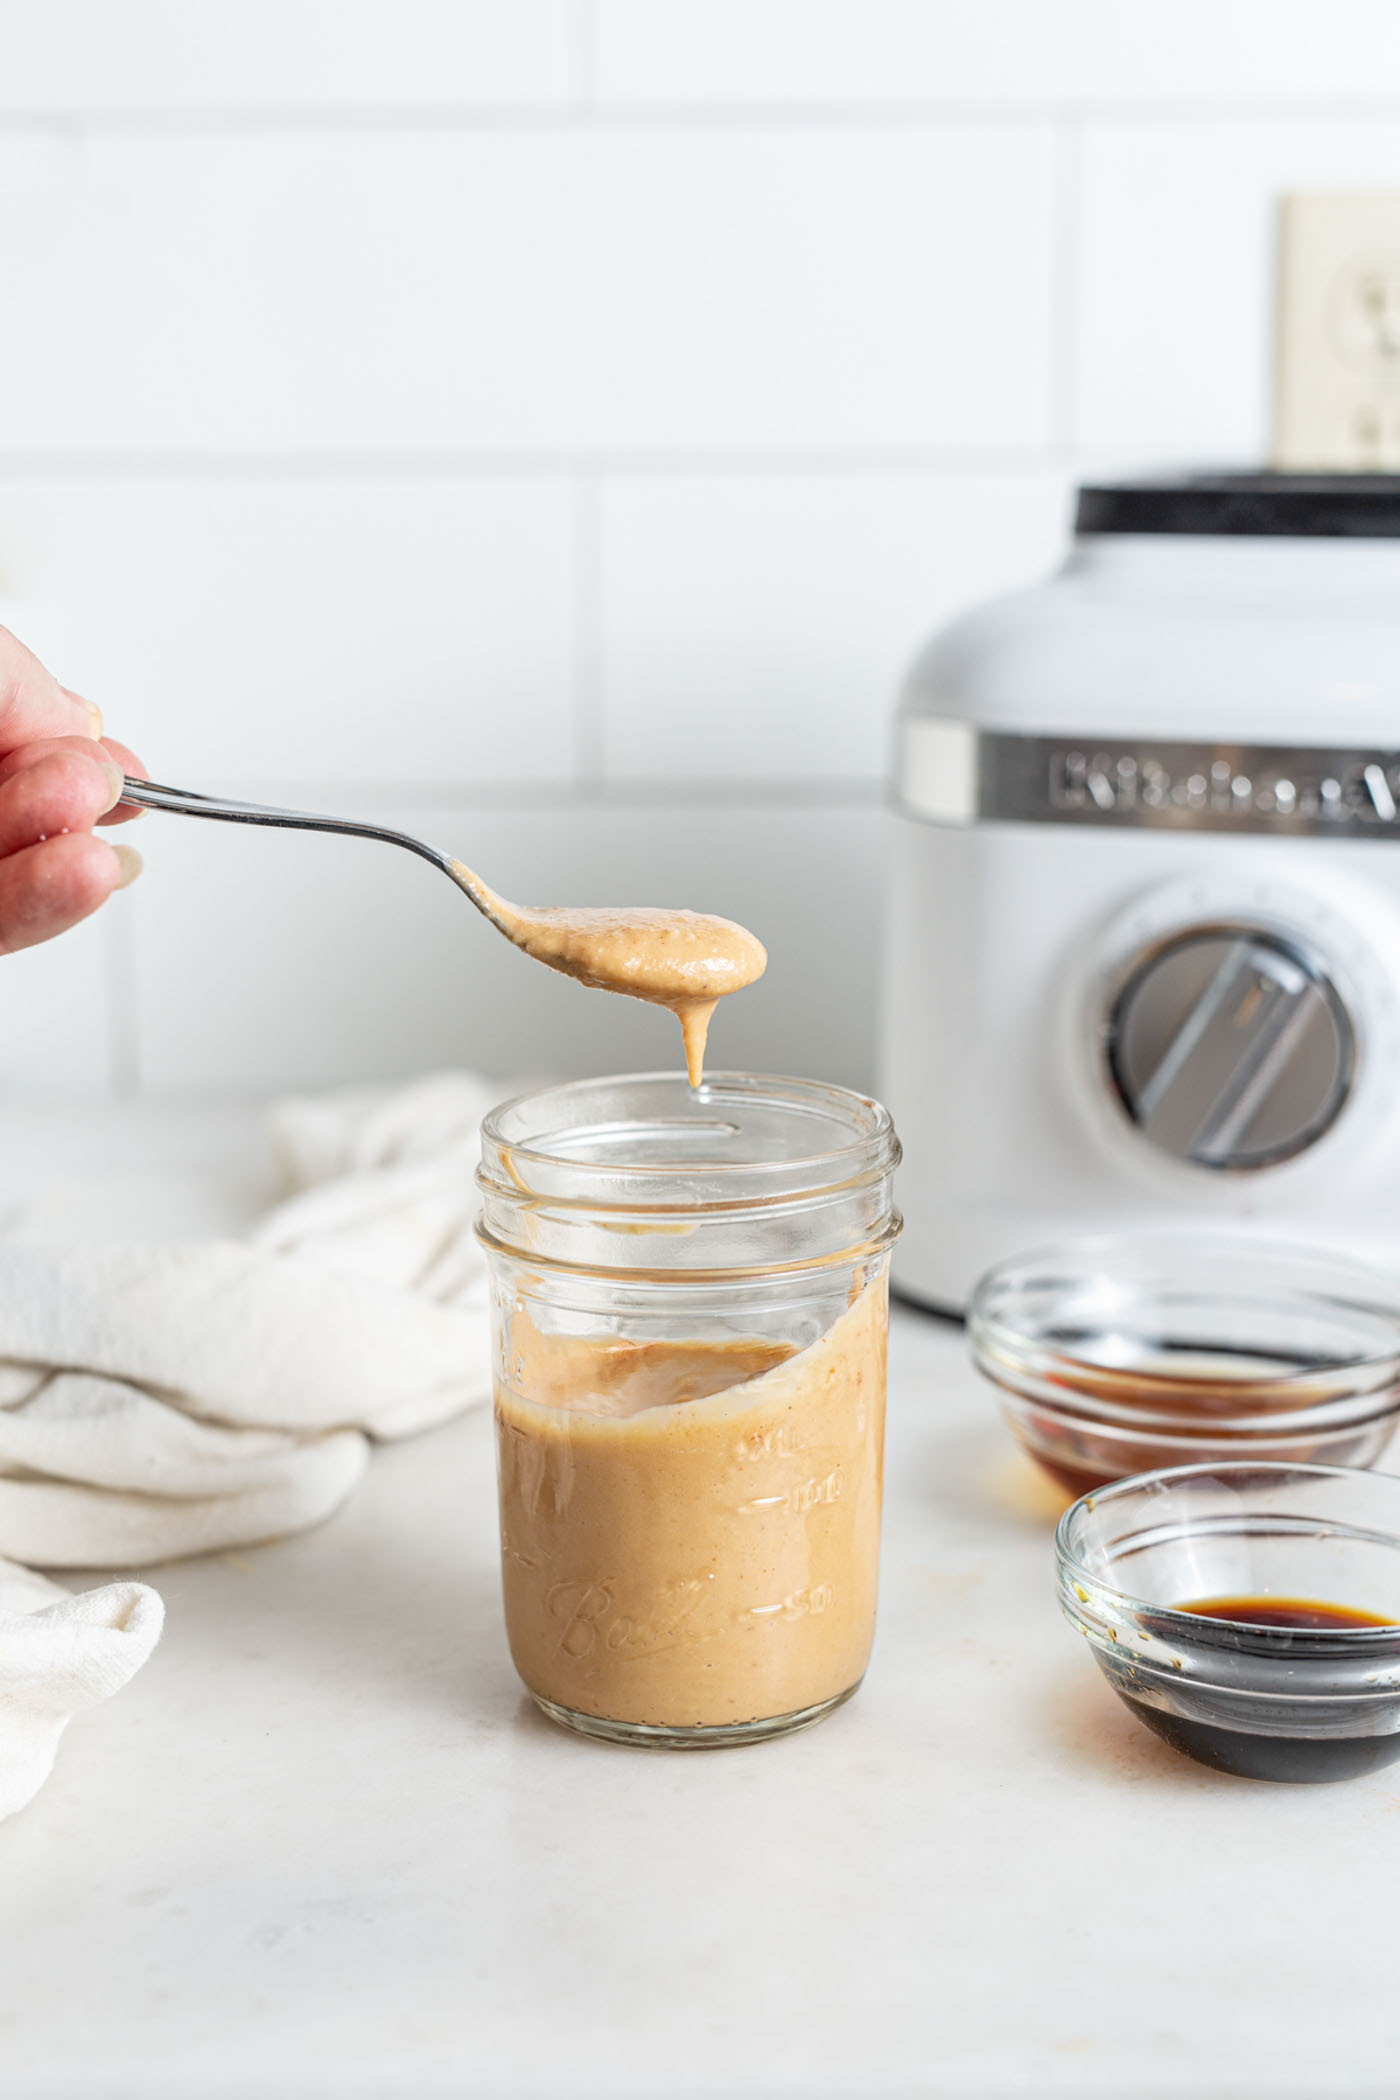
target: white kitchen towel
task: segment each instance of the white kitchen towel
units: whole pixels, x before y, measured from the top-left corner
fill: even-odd
[[[154,1589],[127,1581],[75,1596],[30,1571],[0,1559],[0,1819],[27,1803],[49,1775],[63,1729],[76,1713],[121,1689],[149,1656],[160,1636],[164,1606]]]
[[[25,1803],[45,1778],[66,1719],[127,1682],[158,1640],[163,1610],[154,1590],[127,1581],[74,1597],[28,1571],[35,1567],[126,1567],[265,1540],[321,1522],[356,1485],[373,1439],[406,1435],[441,1422],[487,1396],[489,1372],[484,1266],[472,1233],[478,1122],[499,1091],[460,1073],[395,1090],[356,1090],[281,1104],[272,1115],[272,1139],[292,1193],[260,1222],[248,1243],[57,1246],[25,1238],[22,1222],[0,1252],[0,1818]]]

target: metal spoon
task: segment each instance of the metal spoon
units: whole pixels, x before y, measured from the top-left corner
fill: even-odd
[[[216,820],[361,837],[397,845],[435,864],[463,891],[488,920],[511,939],[516,938],[499,914],[500,902],[466,865],[415,836],[365,821],[211,797],[125,775],[123,802],[136,806]]]
[[[126,776],[122,800],[134,806],[223,821],[362,837],[402,847],[440,867],[496,929],[527,955],[585,984],[634,997],[668,1008],[680,1021],[691,1085],[700,1083],[707,1028],[717,1000],[761,976],[767,960],[762,944],[746,929],[729,920],[687,911],[515,906],[497,895],[464,863],[409,834],[367,822],[210,797]]]

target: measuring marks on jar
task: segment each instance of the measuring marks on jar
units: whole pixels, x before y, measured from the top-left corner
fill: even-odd
[[[806,1514],[824,1505],[835,1504],[843,1490],[844,1480],[841,1468],[837,1467],[823,1476],[796,1482],[781,1492],[755,1497],[740,1504],[740,1509],[746,1513],[765,1514],[776,1510],[795,1515]]]
[[[712,1595],[713,1572],[675,1582],[657,1611],[641,1619],[617,1611],[613,1580],[559,1582],[547,1592],[547,1608],[561,1623],[558,1651],[579,1661],[601,1649],[618,1661],[643,1660],[683,1643],[697,1644],[716,1637],[724,1629],[705,1622],[703,1607]],[[836,1600],[835,1584],[820,1583],[795,1589],[775,1602],[748,1606],[733,1614],[732,1625],[756,1628],[772,1620],[787,1623],[826,1612]]]
[[[762,1516],[776,1512],[800,1516],[836,1502],[844,1490],[844,1472],[839,1464],[824,1473],[798,1479],[774,1491],[739,1501],[740,1512]],[[820,1445],[803,1439],[793,1422],[785,1422],[741,1434],[733,1450],[740,1464],[789,1460],[810,1463]],[[864,1409],[858,1409],[857,1433],[864,1428]]]

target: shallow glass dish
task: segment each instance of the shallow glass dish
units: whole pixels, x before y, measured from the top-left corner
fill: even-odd
[[[1382,1453],[1400,1417],[1400,1293],[1391,1281],[1340,1257],[1230,1235],[1088,1240],[1013,1258],[988,1272],[974,1294],[967,1321],[975,1363],[999,1391],[1003,1413],[1023,1446],[1057,1482],[1075,1494],[1129,1475],[1196,1461],[1240,1458],[1369,1467]]]
[[[1230,1617],[1199,1616],[1181,1606],[1213,1600],[1284,1605],[1302,1600],[1400,1622],[1400,1477],[1354,1469],[1245,1462],[1174,1468],[1123,1481],[1075,1502],[1060,1520],[1055,1540],[1060,1604],[1067,1618],[1085,1635],[1106,1678],[1142,1722],[1178,1750],[1219,1770],[1254,1779],[1325,1782],[1375,1771],[1400,1757],[1400,1623],[1312,1628],[1271,1626]]]

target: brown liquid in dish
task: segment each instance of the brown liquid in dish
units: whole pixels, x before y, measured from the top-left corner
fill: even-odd
[[[866,1286],[826,1334],[805,1349],[749,1336],[711,1343],[542,1334],[519,1307],[504,1325],[496,1398],[505,1613],[513,1661],[531,1691],[574,1714],[672,1729],[730,1726],[804,1711],[854,1690],[864,1671],[873,1637],[878,1573],[887,1294],[884,1279]]]
[[[1328,1369],[1312,1376],[1253,1360],[1183,1350],[1124,1366],[1081,1362],[1050,1380],[1064,1396],[1047,1407],[1031,1399],[1013,1418],[1013,1426],[1040,1468],[1074,1497],[1129,1475],[1213,1456],[1311,1457],[1336,1463],[1364,1462],[1371,1427],[1365,1420],[1356,1426],[1352,1442],[1339,1441],[1337,1431],[1318,1431],[1315,1445],[1290,1426],[1290,1417],[1316,1407],[1336,1391],[1336,1374]],[[1079,1395],[1090,1405],[1081,1413],[1075,1403]]]
[[[1175,1608],[1191,1615],[1267,1628],[1327,1631],[1333,1629],[1383,1628],[1395,1625],[1394,1621],[1371,1613],[1318,1600],[1246,1595],[1217,1597],[1180,1603]]]
[[[1288,1368],[1271,1377],[1261,1363],[1200,1352],[1164,1354],[1121,1367],[1085,1361],[1052,1381],[1069,1393],[1079,1393],[1116,1409],[1148,1414],[1245,1420],[1263,1414],[1284,1414],[1315,1405],[1330,1391],[1335,1380],[1308,1379]]]
[[[507,937],[532,957],[589,986],[630,996],[669,1008],[680,1021],[690,1085],[700,1085],[709,1023],[718,999],[755,982],[766,966],[766,950],[753,934],[733,921],[685,910],[652,908],[518,907],[497,896],[464,865],[454,861],[453,872]]]
[[[1307,1698],[1306,1645],[1289,1642],[1289,1634],[1346,1633],[1395,1628],[1395,1622],[1372,1613],[1320,1600],[1262,1595],[1237,1595],[1194,1599],[1175,1606],[1180,1612],[1237,1626],[1240,1652],[1260,1653],[1246,1629],[1279,1636],[1280,1670],[1295,1678],[1300,1699],[1260,1700],[1253,1692],[1242,1700],[1236,1690],[1197,1684],[1193,1690],[1194,1711],[1181,1710],[1181,1682],[1172,1671],[1136,1659],[1110,1682],[1137,1717],[1174,1749],[1214,1769],[1251,1779],[1287,1783],[1332,1782],[1374,1772],[1400,1757],[1400,1733],[1332,1734],[1312,1720],[1308,1709],[1328,1702]],[[1265,1721],[1251,1726],[1251,1708],[1264,1713]],[[1229,1651],[1216,1650],[1218,1664]]]

